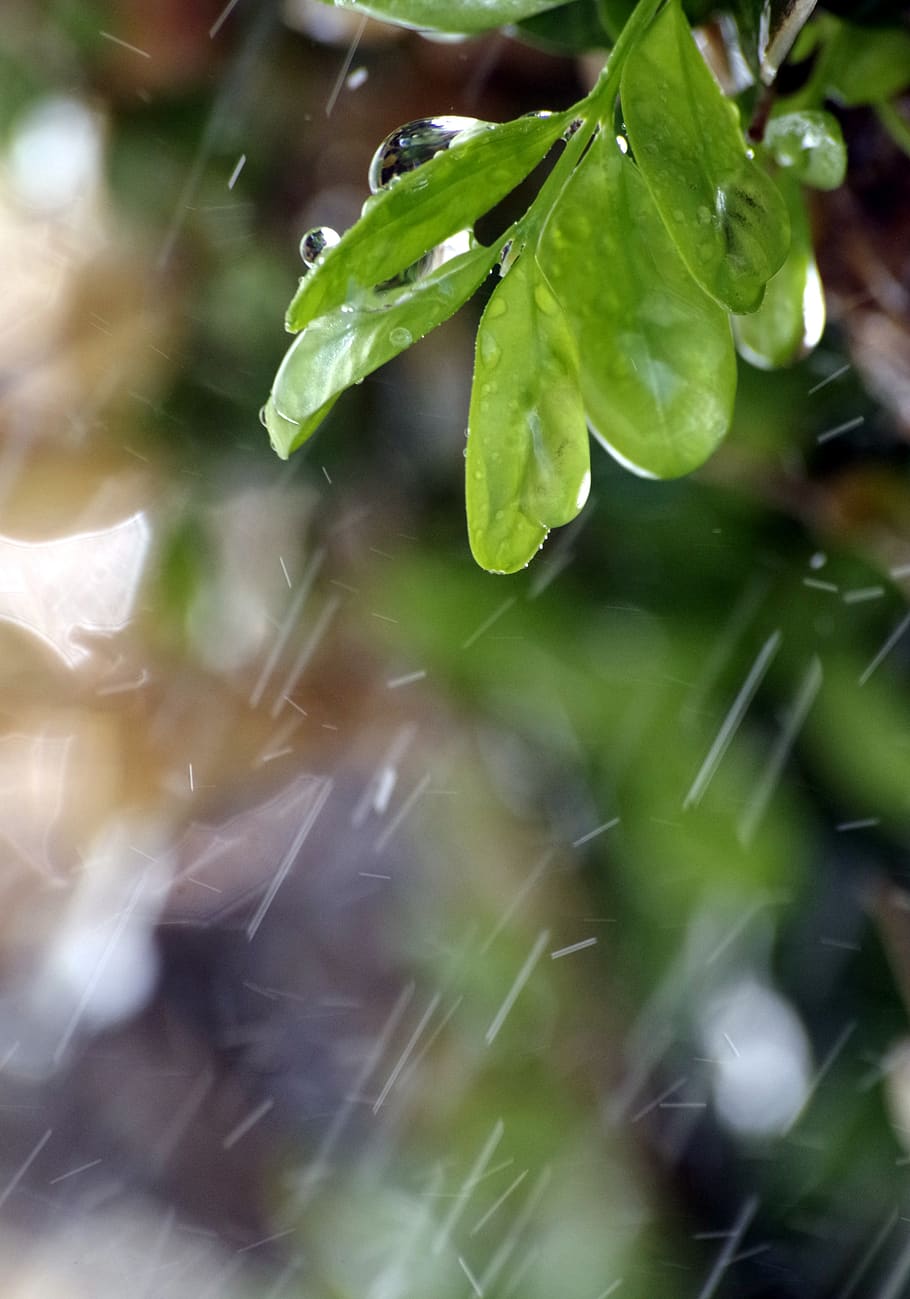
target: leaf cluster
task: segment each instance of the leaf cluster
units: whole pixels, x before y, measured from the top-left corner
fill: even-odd
[[[540,113],[498,125],[459,118],[426,119],[402,128],[381,145],[370,174],[375,186],[359,221],[339,239],[311,232],[306,246],[319,249],[287,311],[286,327],[298,336],[279,368],[263,417],[278,455],[286,456],[308,439],[343,392],[451,316],[497,267],[499,280],[481,317],[477,337],[466,456],[466,501],[471,548],[479,564],[494,572],[512,572],[527,564],[552,528],[569,522],[584,505],[590,481],[588,431],[627,468],[647,477],[670,478],[689,473],[708,459],[730,428],[736,384],[735,348],[751,363],[767,368],[790,363],[818,342],[824,323],[824,298],[814,259],[803,185],[830,190],[842,182],[847,161],[839,124],[821,105],[828,96],[848,104],[895,93],[894,33],[866,33],[854,60],[847,56],[851,30],[829,16],[800,42],[793,57],[816,59],[805,89],[774,107],[760,144],[745,135],[738,106],[725,96],[697,46],[681,0],[641,0],[631,12],[624,0],[577,0],[561,7],[536,0],[373,0],[356,8],[408,25],[464,30],[521,21],[544,37],[562,17],[570,44],[617,36],[600,80],[588,96],[566,113]],[[559,155],[531,205],[491,246],[477,238],[476,224],[528,176],[557,145]],[[795,38],[791,5],[752,50],[760,75]],[[750,13],[743,0],[738,10],[739,30],[748,32]]]

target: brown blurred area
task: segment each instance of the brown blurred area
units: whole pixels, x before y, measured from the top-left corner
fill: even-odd
[[[0,572],[0,898],[0,1236],[5,1296],[119,1296],[138,1274],[142,1295],[248,1294],[303,1265],[307,1232],[300,1213],[337,1164],[390,1148],[403,1128],[443,1130],[477,1072],[462,1034],[444,1032],[420,1069],[367,1124],[394,1041],[400,1050],[431,996],[450,1011],[438,970],[464,959],[479,928],[495,926],[543,840],[485,788],[477,737],[418,671],[412,683],[371,637],[370,572],[389,527],[408,532],[395,506],[365,522],[358,488],[336,485],[326,526],[328,476],[272,462],[255,417],[262,396],[243,375],[248,323],[230,316],[248,253],[283,294],[294,284],[276,272],[307,224],[356,218],[372,146],[395,124],[441,106],[503,118],[547,92],[572,96],[572,68],[493,36],[462,54],[370,23],[358,34],[360,58],[391,47],[356,92],[335,84],[355,20],[310,3],[231,14],[212,3],[130,3],[71,7],[58,23],[24,3],[7,6],[2,21],[29,76],[46,59],[48,85],[13,116],[0,175]],[[211,385],[239,364],[244,400],[220,448],[218,420],[179,413],[172,394],[199,349]],[[554,896],[571,908],[569,884],[542,888],[517,923],[529,944]],[[164,158],[158,124],[185,108],[192,125],[178,158]],[[278,359],[280,300],[267,298],[276,326],[261,352]],[[430,1071],[446,1082],[431,1104],[418,1080]],[[199,314],[213,293],[222,303],[200,331]]]

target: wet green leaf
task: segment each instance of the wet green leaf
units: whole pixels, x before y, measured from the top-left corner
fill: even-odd
[[[315,430],[339,395],[451,316],[479,286],[497,259],[497,249],[479,246],[456,257],[417,282],[392,290],[367,292],[311,322],[291,346],[278,371],[264,416],[275,451],[284,458],[300,446]]]
[[[344,235],[338,244],[328,249],[314,269],[305,276],[287,311],[286,324],[291,333],[299,331],[311,320],[342,305],[359,290],[368,289],[393,278],[452,235],[467,228],[515,188],[536,165],[571,120],[568,114],[526,117],[485,129],[458,142],[420,167],[400,177],[367,201],[362,217]]]
[[[575,344],[560,305],[545,282],[532,251],[528,250],[514,263],[488,303],[478,330],[466,460],[466,498],[471,548],[479,564],[495,572],[512,572],[528,564],[551,527],[566,523],[578,513],[586,500],[590,481],[588,435],[578,381],[578,362]]]
[[[623,113],[636,158],[663,219],[692,274],[716,298],[738,313],[757,309],[766,282],[782,265],[790,237],[785,206],[771,179],[748,157],[735,106],[726,100],[697,49],[678,1],[671,0],[626,60],[621,85]]]
[[[646,476],[672,477],[692,471],[712,453],[729,428],[735,387],[735,358],[727,314],[692,278],[662,222],[637,166],[620,152],[611,136],[602,132],[570,180],[542,235],[539,258],[548,281],[560,297],[579,347],[582,392],[589,421],[597,435],[619,460]]]
[[[828,92],[840,103],[849,107],[880,102],[889,99],[910,85],[910,33],[898,28],[871,29],[843,23],[832,42],[826,67]]]
[[[786,365],[807,354],[819,342],[825,323],[824,294],[814,255],[810,228],[801,186],[795,176],[785,174],[780,177],[780,186],[786,198],[791,224],[791,246],[785,263],[769,282],[761,305],[755,313],[734,318],[734,333],[740,354],[753,365],[766,370]]]
[[[831,114],[822,111],[806,110],[774,116],[768,121],[764,142],[777,163],[805,184],[824,190],[834,189],[843,183],[847,162],[846,149],[839,123]]]
[[[558,5],[561,0],[323,0],[323,2],[366,14],[401,26],[458,33],[478,32],[518,22],[522,19]]]
[[[283,387],[276,398],[277,376],[276,383],[261,413],[261,419],[268,432],[272,449],[283,459],[287,459],[290,453],[302,446],[316,431],[327,417],[334,406],[340,393],[334,395],[322,406],[301,421],[284,415],[277,402],[288,401],[288,393]],[[286,356],[285,361],[289,358],[293,345]]]

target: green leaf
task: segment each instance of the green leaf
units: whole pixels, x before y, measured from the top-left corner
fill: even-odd
[[[272,448],[280,458],[287,459],[291,452],[303,445],[325,420],[338,399],[339,394],[334,395],[320,408],[301,422],[282,414],[276,403],[276,398],[273,391],[261,412],[261,420],[268,432]],[[286,362],[291,351],[285,357]]]
[[[910,34],[899,28],[871,29],[842,23],[832,41],[826,66],[828,92],[839,102],[848,107],[877,103],[892,97],[910,85]]]
[[[766,128],[764,143],[778,164],[804,183],[822,190],[833,190],[843,183],[847,161],[846,149],[839,123],[831,114],[821,111],[807,110],[772,116]]]
[[[735,357],[727,314],[692,278],[667,232],[637,166],[619,150],[611,135],[602,131],[571,178],[541,237],[539,260],[548,280],[561,300],[580,351],[582,393],[589,421],[596,435],[619,460],[640,473],[661,478],[674,477],[695,469],[712,453],[729,428],[736,381]]]
[[[663,219],[692,274],[713,296],[736,312],[754,311],[760,303],[764,284],[781,267],[787,251],[789,232],[785,206],[771,179],[748,157],[735,106],[726,100],[697,49],[678,1],[671,0],[627,58],[620,83],[624,117],[635,155]]]
[[[779,183],[787,202],[791,225],[791,246],[785,263],[768,284],[762,304],[755,313],[734,318],[734,334],[740,354],[753,365],[763,369],[770,369],[789,364],[807,354],[819,342],[825,323],[824,294],[814,255],[810,228],[801,186],[793,174],[781,174]]]
[[[578,381],[578,361],[575,345],[560,305],[545,282],[532,251],[524,251],[499,284],[486,307],[478,329],[466,459],[466,497],[470,543],[478,564],[494,572],[513,572],[526,565],[540,547],[550,527],[564,524],[576,516],[586,500],[590,483],[588,434]]]
[[[405,27],[460,33],[478,32],[518,22],[526,17],[556,6],[561,0],[323,0],[325,4],[336,5]]]
[[[430,274],[400,289],[367,292],[311,322],[291,346],[278,370],[264,414],[274,449],[284,459],[313,433],[339,395],[451,316],[475,291],[497,260],[498,249],[479,246],[454,258]]]
[[[392,279],[450,236],[469,227],[499,202],[527,176],[570,122],[570,114],[525,117],[488,128],[457,142],[419,168],[401,176],[367,200],[362,216],[304,278],[287,311],[286,327],[296,333],[316,317],[339,307],[358,291],[368,289]]]

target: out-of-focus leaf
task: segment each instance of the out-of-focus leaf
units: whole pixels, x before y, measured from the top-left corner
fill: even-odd
[[[635,7],[635,0],[596,0],[601,21],[610,37],[615,42]]]
[[[336,397],[451,316],[479,286],[497,259],[498,249],[478,246],[402,289],[368,292],[311,322],[288,351],[278,371],[264,416],[275,451],[284,459],[313,433]]]
[[[540,546],[549,528],[569,522],[585,504],[590,481],[588,435],[579,386],[576,348],[561,307],[546,284],[531,250],[524,252],[508,272],[488,303],[478,330],[466,460],[466,496],[470,542],[475,557],[482,566],[496,572],[512,572],[526,565]]]
[[[879,816],[904,833],[910,824],[910,749],[906,740],[910,732],[910,715],[904,690],[885,664],[869,676],[867,663],[845,654],[831,655],[825,664],[825,684],[810,718],[806,734],[817,764],[840,793],[846,806],[859,818]]]
[[[832,42],[826,67],[828,92],[839,102],[848,107],[879,102],[891,98],[910,84],[910,33],[900,28],[871,29],[846,23],[841,26]]]
[[[580,351],[582,392],[589,421],[598,437],[619,460],[637,471],[659,477],[672,477],[692,471],[708,457],[726,433],[731,417],[736,378],[734,351],[726,312],[693,280],[663,224],[637,166],[620,152],[611,136],[601,133],[568,183],[541,239],[540,264],[564,307]]]
[[[791,227],[791,246],[785,263],[769,282],[761,305],[755,313],[734,318],[734,333],[740,354],[752,364],[765,369],[786,365],[806,355],[818,342],[824,329],[825,317],[824,293],[815,260],[809,223],[800,184],[793,175],[781,175],[780,184],[787,201]]]
[[[462,139],[420,167],[400,177],[366,201],[363,215],[323,257],[303,280],[287,311],[286,327],[297,333],[311,320],[342,305],[359,291],[387,282],[452,235],[473,225],[476,219],[492,208],[527,176],[571,120],[567,113],[544,116],[530,116],[487,128]]]
[[[692,274],[716,298],[738,313],[757,309],[766,282],[782,265],[790,237],[785,206],[772,180],[748,157],[735,106],[726,100],[697,49],[678,0],[671,0],[627,59],[620,84],[624,117],[637,160],[663,219]]]
[[[580,53],[609,46],[610,38],[598,11],[598,0],[573,0],[567,3],[524,20],[518,26],[517,32],[521,37],[550,51],[561,53]]]
[[[804,183],[822,190],[833,190],[843,183],[847,162],[846,149],[839,123],[831,114],[822,111],[806,110],[774,116],[768,121],[764,142],[778,164]]]
[[[364,13],[376,18],[406,27],[458,33],[478,32],[518,22],[524,18],[556,6],[561,0],[322,0],[325,3]]]

